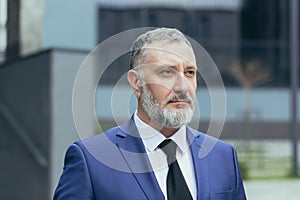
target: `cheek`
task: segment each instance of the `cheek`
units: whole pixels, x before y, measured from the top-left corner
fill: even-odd
[[[191,89],[190,89],[194,94],[196,92],[197,86],[196,84],[191,84]]]
[[[156,84],[152,84],[148,86],[148,87],[155,98],[159,103],[165,102],[163,101],[170,95],[171,91],[172,90],[167,87],[162,85]]]
[[[194,92],[194,94],[197,88],[197,82],[196,81],[192,81],[190,84],[190,90]]]
[[[196,92],[197,86],[192,84],[190,87],[189,94],[195,101],[196,96]]]

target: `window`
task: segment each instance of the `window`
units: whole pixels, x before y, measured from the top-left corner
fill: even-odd
[[[4,61],[5,57],[6,44],[7,36],[6,24],[7,20],[7,0],[1,0],[0,3],[0,63]]]
[[[266,0],[262,2],[246,1],[242,10],[195,9],[153,7],[117,8],[99,8],[99,42],[119,32],[133,28],[150,26],[157,27],[164,26],[177,28],[200,43],[207,51],[215,62],[221,73],[223,79],[226,86],[240,86],[230,69],[235,61],[239,61],[242,67],[258,59],[261,69],[269,71],[271,79],[259,85],[262,86],[288,86],[289,78],[288,55],[288,6],[287,2],[278,0]],[[117,69],[112,73],[107,73],[102,84],[113,84],[122,74],[128,70],[128,56],[124,54],[120,60],[113,63]]]

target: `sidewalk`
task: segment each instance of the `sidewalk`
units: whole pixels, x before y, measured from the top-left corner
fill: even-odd
[[[290,179],[292,180],[254,180],[244,181],[244,184],[248,200],[299,200],[300,198],[300,179],[295,179],[297,180]]]

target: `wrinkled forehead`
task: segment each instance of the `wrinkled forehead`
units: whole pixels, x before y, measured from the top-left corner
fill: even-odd
[[[187,44],[184,42],[177,42],[165,43],[157,41],[156,41],[149,44],[145,44],[143,48],[144,48],[147,53],[146,54],[146,59],[149,63],[149,61],[154,61],[158,62],[163,61],[176,61],[188,63],[188,65],[192,65],[192,66],[196,67],[196,59],[192,47]]]

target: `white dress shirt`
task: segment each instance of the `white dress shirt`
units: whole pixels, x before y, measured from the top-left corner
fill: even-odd
[[[134,120],[142,140],[145,146],[146,152],[148,156],[153,170],[156,178],[161,189],[164,195],[166,200],[167,200],[167,178],[168,168],[167,157],[163,151],[157,146],[167,138],[156,130],[144,122],[137,116],[135,111]],[[186,127],[184,124],[176,133],[169,138],[173,140],[178,146],[176,153],[177,161],[179,165],[185,180],[192,196],[195,200],[197,197],[197,191],[196,182],[193,163],[192,156],[190,151],[189,144],[186,137]]]

